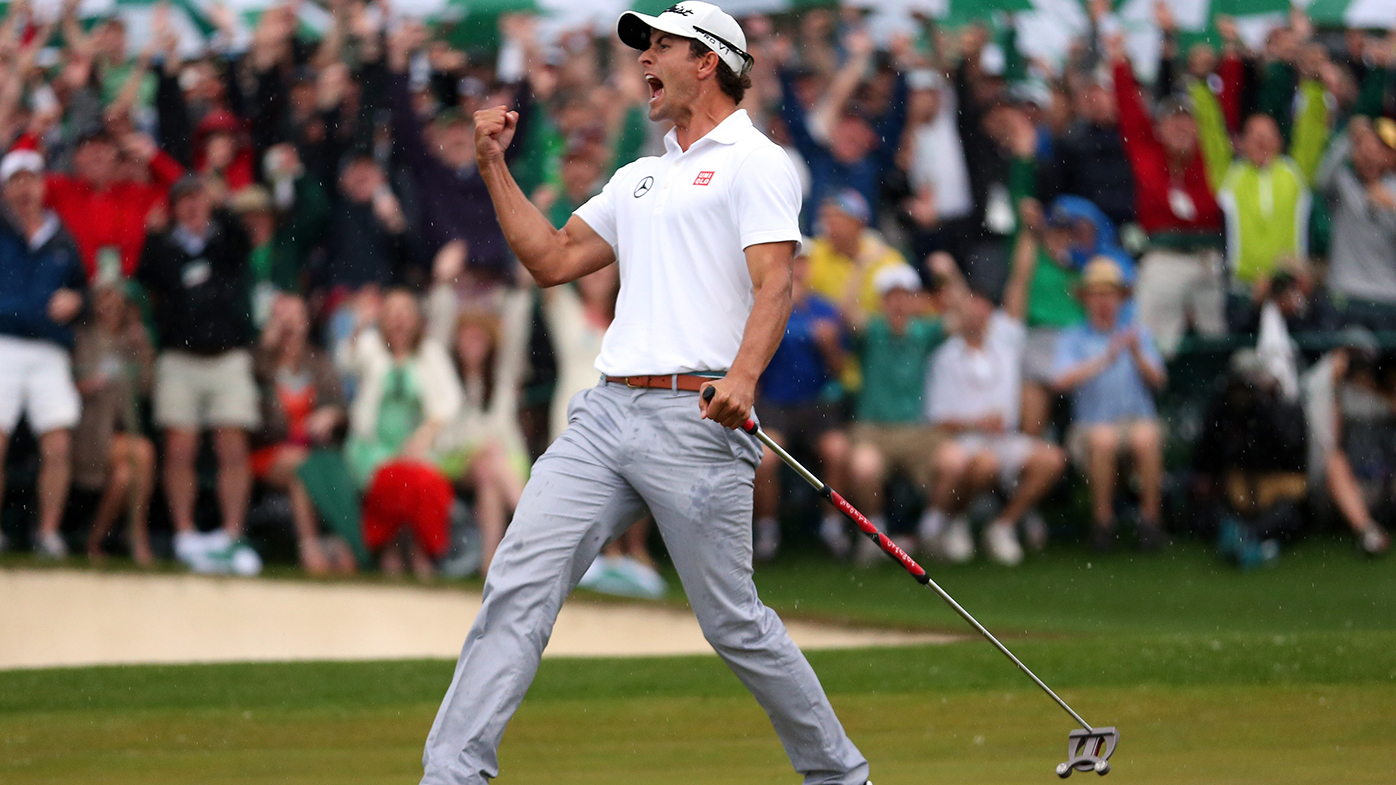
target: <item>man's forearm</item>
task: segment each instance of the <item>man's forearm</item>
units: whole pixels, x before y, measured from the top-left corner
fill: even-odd
[[[743,337],[737,356],[728,372],[728,377],[754,384],[764,371],[783,338],[787,321],[792,310],[791,277],[788,267],[777,270],[771,270],[755,293],[755,302],[744,329]]]
[[[481,163],[480,173],[489,191],[504,237],[519,260],[541,286],[548,286],[563,282],[559,277],[562,271],[557,269],[558,231],[526,196],[516,182],[503,160]]]

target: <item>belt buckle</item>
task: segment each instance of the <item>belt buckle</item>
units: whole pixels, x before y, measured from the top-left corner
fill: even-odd
[[[633,389],[642,388],[646,385],[636,383],[635,380],[643,377],[631,376],[625,377],[626,387]]]

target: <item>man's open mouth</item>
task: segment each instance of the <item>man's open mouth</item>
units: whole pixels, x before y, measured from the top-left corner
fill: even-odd
[[[653,75],[646,74],[645,79],[651,93],[650,104],[661,98],[664,90],[662,81]]]

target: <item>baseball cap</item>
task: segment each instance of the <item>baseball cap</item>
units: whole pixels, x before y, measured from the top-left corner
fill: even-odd
[[[853,218],[864,224],[870,223],[872,217],[871,210],[867,201],[856,189],[845,189],[825,199],[825,204],[829,204]]]
[[[887,265],[873,275],[873,286],[880,296],[884,296],[894,290],[899,289],[911,292],[919,292],[922,288],[920,276],[911,266],[903,263]]]
[[[623,13],[618,20],[617,33],[622,42],[635,49],[643,51],[649,49],[651,31],[655,30],[686,38],[696,39],[708,46],[735,74],[744,75],[750,68],[754,60],[746,51],[746,38],[739,24],[733,17],[714,5],[700,0],[684,0],[667,8],[657,16],[630,11]]]
[[[16,149],[6,154],[0,161],[0,183],[8,182],[14,175],[23,172],[42,174],[45,168],[45,162],[43,156],[35,150],[29,149]]]

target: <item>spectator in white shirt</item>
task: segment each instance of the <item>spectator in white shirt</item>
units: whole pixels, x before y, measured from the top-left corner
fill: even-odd
[[[930,513],[923,519],[921,539],[936,542],[942,556],[957,563],[970,560],[974,550],[965,513],[970,502],[997,482],[1012,496],[998,516],[983,532],[984,543],[992,560],[1012,567],[1024,557],[1015,526],[1056,483],[1065,468],[1065,455],[1059,447],[1019,432],[1022,387],[1021,368],[1026,331],[1023,323],[1028,277],[1015,265],[1001,309],[996,309],[990,295],[974,284],[957,302],[959,333],[939,348],[930,362],[926,415],[932,424],[954,435],[937,449]]]

